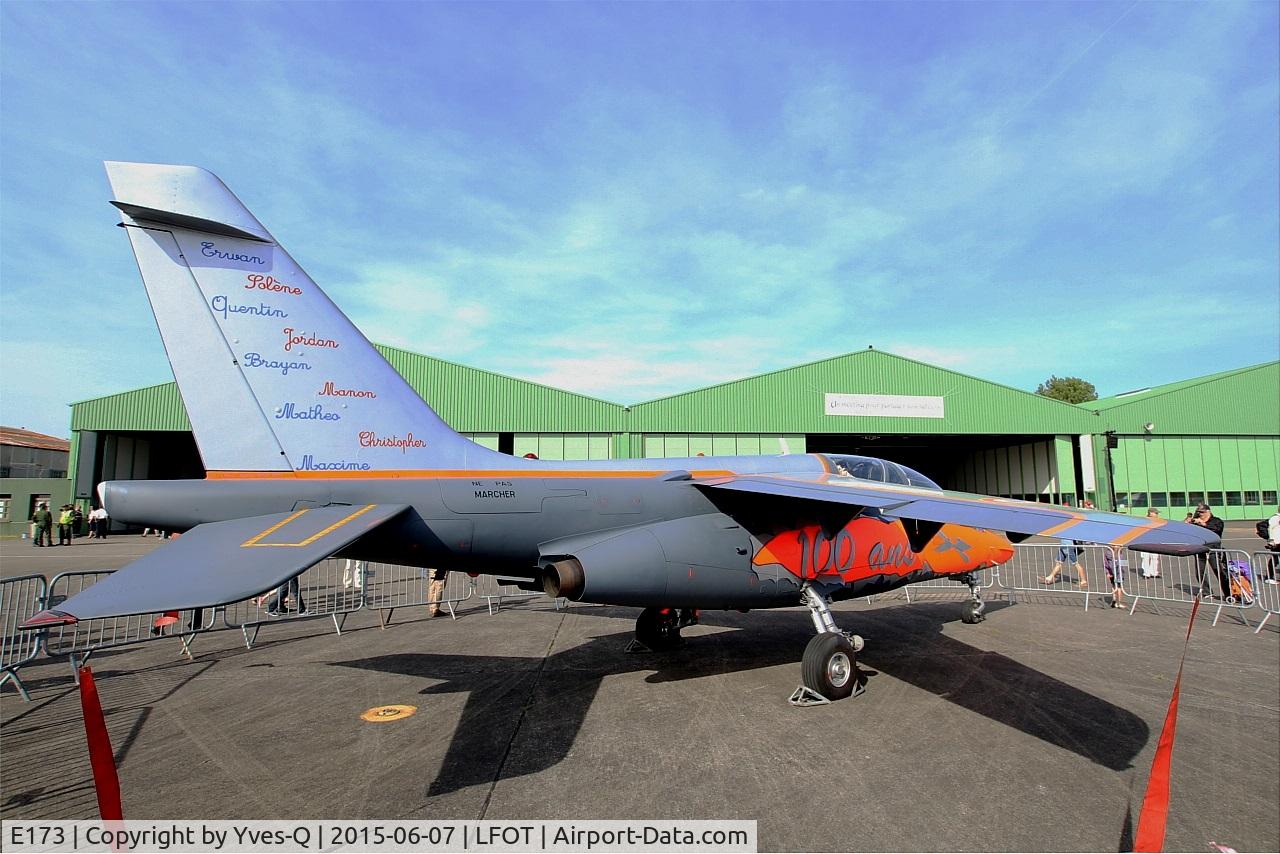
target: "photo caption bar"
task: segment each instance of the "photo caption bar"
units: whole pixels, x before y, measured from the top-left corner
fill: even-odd
[[[7,852],[70,854],[77,852],[106,852],[110,854],[200,852],[273,852],[277,854],[356,851],[379,852],[642,852],[755,852],[757,848],[757,821],[669,821],[663,820],[585,821],[352,821],[330,820],[298,821],[131,821],[117,822],[73,821],[0,821],[0,848]]]

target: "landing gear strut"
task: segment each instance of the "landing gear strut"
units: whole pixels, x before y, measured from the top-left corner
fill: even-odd
[[[864,690],[856,665],[856,654],[865,647],[861,637],[843,632],[836,626],[827,599],[807,582],[802,589],[802,601],[809,607],[814,625],[818,633],[807,645],[802,660],[803,685],[790,695],[789,702],[797,706],[824,705],[832,701],[859,694]]]
[[[643,610],[636,622],[635,638],[627,647],[627,652],[658,652],[674,648],[683,642],[680,634],[681,628],[698,623],[699,612],[695,609],[655,608],[651,607]]]
[[[958,579],[967,584],[970,590],[971,600],[964,604],[962,612],[962,622],[969,624],[975,624],[984,620],[985,604],[981,597],[981,590],[975,577],[971,573],[967,573]]]

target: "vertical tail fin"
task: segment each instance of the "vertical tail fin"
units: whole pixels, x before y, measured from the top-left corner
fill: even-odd
[[[197,167],[107,162],[107,173],[120,210],[205,467],[210,471],[372,471],[483,467],[498,455],[456,434],[417,394],[215,175]]]

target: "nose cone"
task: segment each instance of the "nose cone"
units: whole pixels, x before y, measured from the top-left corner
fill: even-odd
[[[1014,546],[1002,532],[984,530],[979,544],[985,552],[987,565],[994,565],[1002,564],[1010,560],[1015,553]]]
[[[989,550],[989,559],[991,563],[997,565],[1005,563],[1011,559],[1015,552],[1013,545],[1006,540],[1002,545],[994,546]]]

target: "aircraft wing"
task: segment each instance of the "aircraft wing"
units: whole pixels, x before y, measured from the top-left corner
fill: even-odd
[[[708,494],[723,491],[754,494],[764,503],[773,498],[810,501],[829,506],[848,505],[875,510],[882,518],[956,524],[1029,536],[1040,535],[1127,547],[1135,550],[1177,555],[1202,553],[1221,544],[1217,536],[1203,527],[1161,519],[1156,521],[1096,510],[1070,508],[1004,498],[872,482],[834,475],[741,475],[699,480],[694,484]]]
[[[331,506],[203,524],[176,538],[163,543],[153,551],[61,603],[32,617],[21,626],[32,629],[96,618],[206,607],[240,600],[270,590],[410,508],[406,504]]]

